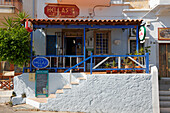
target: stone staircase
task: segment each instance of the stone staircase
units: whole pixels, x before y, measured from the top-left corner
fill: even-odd
[[[58,96],[56,95],[61,95],[69,93],[72,89],[73,88],[75,88],[84,81],[86,80],[86,76],[78,76],[80,75],[74,77],[78,80],[75,80],[69,84],[64,85],[62,89],[57,89],[55,93],[56,94],[50,94],[47,99],[46,97],[42,98],[41,97],[39,98],[26,98],[26,104],[28,104],[34,107],[39,108],[41,103],[47,103],[49,98],[55,98]]]
[[[5,103],[10,101],[10,98],[12,94],[13,90],[6,90],[0,89],[0,104]]]
[[[159,91],[160,89],[159,93],[160,107],[160,113],[170,113],[170,78],[161,78],[161,80],[159,80]]]
[[[84,77],[78,77],[77,80],[78,78],[79,82],[71,82],[71,84],[66,84],[62,89],[58,89],[55,94],[50,94],[48,98],[56,98],[56,95],[61,94],[65,94],[69,92],[72,88],[76,87],[80,84],[85,80],[87,79]]]

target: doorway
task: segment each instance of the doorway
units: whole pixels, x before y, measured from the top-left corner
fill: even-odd
[[[83,50],[81,49],[83,49],[82,44],[82,37],[65,37],[65,55],[82,55],[83,54]],[[70,66],[70,58],[66,58],[66,66]],[[76,63],[76,58],[72,58],[72,59],[71,63],[72,62],[71,66],[75,65]]]
[[[170,77],[170,44],[159,44],[159,76],[164,77]]]

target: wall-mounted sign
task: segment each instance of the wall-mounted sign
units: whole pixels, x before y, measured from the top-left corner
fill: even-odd
[[[52,18],[74,18],[78,16],[79,14],[79,8],[75,5],[58,4],[48,4],[44,9],[44,13],[45,13],[47,17]]]
[[[141,41],[145,40],[146,34],[146,28],[143,26],[141,26],[139,30],[139,40]]]
[[[29,73],[29,81],[35,81],[35,73]]]
[[[158,28],[158,40],[170,40],[170,28]]]
[[[46,68],[49,64],[49,60],[47,58],[41,57],[37,57],[33,59],[32,64],[34,67],[39,69]]]
[[[33,24],[29,21],[27,20],[25,23],[25,28],[28,32],[32,32],[33,30]]]

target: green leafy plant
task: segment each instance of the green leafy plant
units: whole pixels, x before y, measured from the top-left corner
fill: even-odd
[[[17,95],[16,94],[13,90],[12,95],[13,97]]]
[[[113,59],[112,66],[115,67],[116,65],[116,63]]]
[[[109,62],[108,64],[107,62],[105,65],[106,68],[109,68],[110,66]]]
[[[23,93],[22,96],[22,98],[26,98],[26,93]]]
[[[31,53],[30,50],[31,50],[30,39],[30,34],[19,22],[13,20],[13,18],[4,19],[6,20],[6,23],[4,24],[6,27],[6,29],[0,29],[0,59],[3,61],[7,61],[12,64],[18,65],[20,67],[24,67],[22,66],[30,60]],[[22,18],[18,17],[18,20]]]

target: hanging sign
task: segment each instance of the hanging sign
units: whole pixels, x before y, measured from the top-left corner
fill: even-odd
[[[161,40],[170,40],[170,28],[158,28],[158,39]]]
[[[38,58],[34,58],[32,62],[32,65],[36,68],[40,69],[45,68],[49,65],[49,60],[47,58],[41,57],[36,57]]]
[[[47,17],[52,18],[76,18],[79,14],[79,8],[75,5],[58,4],[49,4],[44,8],[44,12]]]
[[[25,28],[28,32],[32,32],[33,30],[33,24],[29,21],[27,20],[25,23]]]
[[[145,40],[146,34],[146,28],[143,26],[141,26],[139,30],[139,40],[141,41]]]

